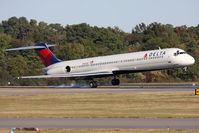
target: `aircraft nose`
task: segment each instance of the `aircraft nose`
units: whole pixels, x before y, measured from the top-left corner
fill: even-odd
[[[180,64],[178,65],[185,66],[189,66],[194,64],[195,63],[195,59],[190,55],[186,54],[188,55],[184,55],[183,57],[177,59],[177,62]]]
[[[195,59],[190,55],[188,55],[186,59],[185,57],[186,63],[184,63],[188,66],[193,65],[195,63]]]
[[[195,62],[195,60],[191,55],[189,61],[190,65],[193,65]]]

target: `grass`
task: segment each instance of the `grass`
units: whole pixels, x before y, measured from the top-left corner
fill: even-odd
[[[49,95],[45,94],[25,96],[0,96],[0,108],[1,106],[0,114],[0,118],[199,118],[199,96],[195,96],[193,92],[166,92],[168,93],[160,92],[150,92],[142,93],[125,93],[115,94],[109,93],[101,94],[59,94]]]
[[[167,130],[151,129],[42,129],[41,128],[40,133],[198,133],[199,131],[199,130]],[[14,133],[36,133],[36,131],[14,131]],[[10,129],[0,129],[0,133],[10,133]]]

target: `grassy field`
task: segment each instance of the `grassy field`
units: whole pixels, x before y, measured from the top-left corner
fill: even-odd
[[[199,96],[195,96],[193,92],[169,92],[165,93],[153,92],[146,93],[126,93],[114,94],[110,93],[100,94],[56,94],[50,95],[42,94],[38,95],[22,96],[0,96],[0,108],[1,106],[0,115],[1,118],[199,118]]]
[[[40,133],[198,133],[199,131],[199,130],[167,130],[151,129],[42,129],[41,128]],[[36,131],[16,131],[13,133],[36,133]],[[0,133],[10,133],[10,129],[0,129]]]

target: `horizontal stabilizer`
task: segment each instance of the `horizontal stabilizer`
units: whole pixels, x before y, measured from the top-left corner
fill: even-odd
[[[41,60],[46,67],[56,63],[61,62],[61,60],[57,59],[55,55],[50,51],[49,47],[57,46],[54,44],[49,45],[45,43],[37,43],[39,44],[35,44],[34,46],[27,46],[15,48],[6,49],[3,51],[10,51],[21,50],[25,50],[34,49]]]
[[[8,51],[21,50],[35,49],[42,49],[47,47],[43,46],[24,46],[26,47],[22,47],[14,48],[6,49],[3,51]],[[52,47],[56,45],[53,44],[51,45],[45,45],[48,47]]]

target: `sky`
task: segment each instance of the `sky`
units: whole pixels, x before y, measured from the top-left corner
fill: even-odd
[[[199,0],[0,0],[0,22],[3,20],[8,20],[9,18],[14,16],[19,17],[26,17],[28,20],[36,18],[37,22],[43,21],[49,24],[54,23],[58,23],[63,26],[84,23],[86,23],[92,26],[105,27],[112,27],[117,26],[122,30],[126,32],[131,32],[134,27],[142,22],[148,25],[149,24],[155,22],[166,24],[171,24],[175,26],[180,26],[184,25],[191,26],[197,26],[199,23]]]

